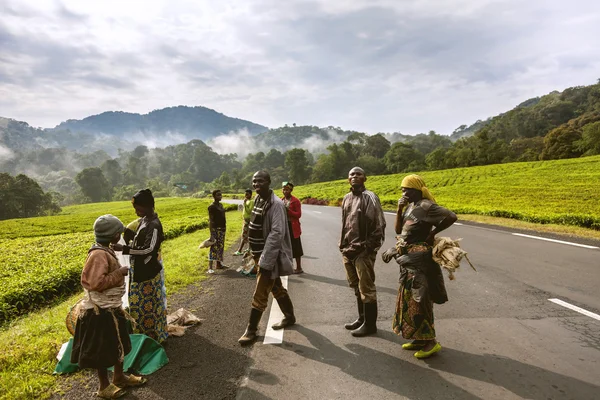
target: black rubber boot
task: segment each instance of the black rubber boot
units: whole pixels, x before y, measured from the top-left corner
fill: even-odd
[[[356,337],[362,337],[373,334],[377,333],[377,324],[376,326],[378,312],[377,307],[377,303],[364,303],[364,310],[365,320],[361,327],[357,329],[352,331],[351,334]]]
[[[346,324],[344,325],[345,329],[350,330],[354,330],[360,327],[364,322],[364,310],[363,303],[360,296],[357,296],[357,304],[358,312],[359,316],[358,319],[351,323]]]
[[[257,335],[256,334],[258,329],[258,325],[262,316],[263,312],[253,308],[251,308],[251,311],[248,325],[244,334],[238,341],[242,345],[247,345],[253,343],[256,339]]]
[[[284,319],[280,322],[276,324],[272,325],[272,329],[279,330],[284,328],[295,324],[296,320],[294,313],[293,305],[290,297],[287,295],[283,297],[278,299],[277,300],[278,304],[280,308],[284,315]]]

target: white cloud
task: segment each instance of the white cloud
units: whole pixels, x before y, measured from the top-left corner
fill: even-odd
[[[14,154],[10,149],[0,145],[0,163],[8,161],[14,158]]]
[[[103,2],[20,0],[0,0],[5,11],[0,19],[0,108],[2,115],[49,128],[69,118],[81,118],[112,109],[144,113],[154,109],[183,104],[207,106],[229,115],[273,127],[294,123],[324,126],[331,125],[374,133],[378,131],[412,133],[435,131],[449,134],[456,126],[503,112],[526,99],[571,86],[594,83],[600,75],[600,7],[596,1],[574,0],[568,3],[558,0],[525,2],[514,0],[393,0],[299,1],[277,2],[273,0],[171,1],[112,0]]]
[[[227,134],[220,135],[208,141],[207,144],[216,152],[220,154],[227,154],[236,153],[241,160],[251,153],[255,153],[265,149],[261,149],[256,146],[254,139],[247,130],[243,129],[236,132],[230,132]]]

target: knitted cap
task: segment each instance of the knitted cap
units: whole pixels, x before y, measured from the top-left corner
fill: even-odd
[[[93,226],[96,241],[101,242],[106,242],[112,240],[116,234],[120,234],[124,231],[124,227],[121,221],[116,217],[112,215],[109,214],[98,217]]]

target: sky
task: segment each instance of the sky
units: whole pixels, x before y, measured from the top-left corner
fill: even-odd
[[[600,3],[596,0],[319,0],[309,1],[287,0],[152,1],[0,0],[0,116],[21,120],[37,127],[52,127],[68,119],[79,119],[106,111],[146,112],[175,105],[203,106],[273,128],[286,124],[332,126],[369,133],[392,132],[415,134],[432,130],[449,135],[456,127],[505,112],[527,99],[572,86],[594,84],[600,77]]]

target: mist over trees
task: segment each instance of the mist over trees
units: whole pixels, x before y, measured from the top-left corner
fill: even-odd
[[[41,136],[43,132],[7,119],[0,119],[0,167],[5,182],[10,182],[9,176],[23,174],[22,183],[34,176],[40,190],[53,193],[52,198],[63,205],[84,202],[129,199],[140,187],[150,187],[157,196],[204,195],[216,187],[228,192],[239,192],[250,187],[252,173],[262,169],[269,171],[275,188],[283,181],[291,181],[297,185],[345,178],[349,169],[359,164],[371,175],[432,170],[499,163],[567,158],[600,154],[600,83],[594,85],[571,88],[525,101],[510,111],[469,126],[461,125],[449,137],[432,131],[415,135],[397,133],[380,133],[373,135],[332,127],[298,126],[294,124],[266,131],[243,143],[246,147],[245,157],[238,157],[237,153],[220,154],[201,140],[195,139],[182,144],[152,148],[150,143],[138,146],[130,151],[119,149],[115,157],[103,150],[81,153],[62,147],[48,149],[35,144],[27,148],[19,138],[21,134]],[[1,203],[13,201],[19,197],[4,195]],[[259,150],[251,143],[258,144],[272,146],[267,150]],[[30,215],[28,210],[20,210],[17,215]],[[47,202],[45,212],[52,209]]]

